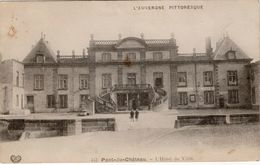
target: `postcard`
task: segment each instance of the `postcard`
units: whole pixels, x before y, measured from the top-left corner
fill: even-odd
[[[175,162],[258,161],[260,157],[260,118],[259,114],[260,92],[260,3],[256,0],[203,1],[197,0],[181,1],[26,1],[0,2],[0,162],[5,163],[122,163]]]

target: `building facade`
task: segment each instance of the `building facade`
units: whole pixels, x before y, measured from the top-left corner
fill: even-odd
[[[154,109],[162,104],[166,105],[170,109],[181,108],[185,109],[190,108],[233,108],[250,107],[250,82],[248,78],[248,65],[252,59],[251,59],[227,36],[217,43],[216,50],[212,50],[210,38],[206,38],[206,48],[204,53],[199,53],[194,49],[192,53],[182,54],[178,52],[178,46],[176,41],[173,36],[169,39],[154,39],[152,40],[144,39],[142,35],[141,38],[132,37],[122,38],[120,36],[118,40],[95,40],[92,36],[91,38],[87,53],[84,49],[82,55],[75,55],[74,51],[71,55],[61,55],[59,51],[55,54],[49,46],[48,42],[41,38],[38,43],[24,59],[25,87],[26,103],[32,112],[57,112],[78,111],[85,105],[89,105],[90,100],[94,100],[96,112],[111,112],[128,110],[132,108],[132,102],[137,100],[138,109],[145,110]]]
[[[24,84],[24,67],[22,63],[16,60],[5,60],[0,62],[0,99],[0,113],[7,114],[23,114],[26,107],[25,106]]]

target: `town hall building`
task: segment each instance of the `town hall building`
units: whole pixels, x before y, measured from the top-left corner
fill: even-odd
[[[87,50],[83,50],[82,54],[77,54],[73,51],[71,55],[62,55],[59,50],[55,54],[45,39],[42,37],[29,53],[23,60],[24,70],[24,99],[26,106],[32,113],[45,112],[75,112],[80,111],[86,107],[95,109],[93,113],[110,113],[131,110],[133,100],[137,101],[138,109],[143,110],[151,110],[160,109],[161,105],[169,109],[236,108],[251,108],[251,93],[248,66],[252,59],[248,57],[230,37],[226,36],[216,44],[216,49],[212,50],[210,37],[206,39],[205,52],[199,53],[194,49],[192,53],[179,53],[177,40],[172,36],[168,39],[145,39],[142,34],[140,38],[134,37],[122,38],[120,35],[118,40],[95,40],[92,35]]]

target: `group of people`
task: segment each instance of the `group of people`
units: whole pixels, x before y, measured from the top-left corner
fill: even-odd
[[[130,118],[132,122],[137,121],[138,121],[139,113],[139,111],[137,109],[137,105],[136,100],[133,100],[132,103],[132,108],[130,112]]]

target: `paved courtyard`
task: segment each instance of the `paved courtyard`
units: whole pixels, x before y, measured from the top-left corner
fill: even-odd
[[[4,142],[0,143],[0,150],[5,152],[0,155],[0,159],[8,163],[11,154],[21,155],[24,162],[79,162],[83,160],[84,162],[97,161],[99,162],[124,161],[126,157],[130,157],[143,158],[147,161],[214,161],[255,160],[259,160],[260,150],[260,127],[259,123],[255,124],[239,125],[205,126],[189,126],[177,129],[174,128],[174,123],[177,114],[197,114],[198,110],[182,110],[181,112],[177,111],[164,111],[148,112],[150,111],[141,112],[139,120],[135,122],[131,122],[128,113],[114,114],[98,114],[91,116],[79,117],[82,118],[101,118],[114,117],[117,122],[117,132],[91,132],[73,136],[34,139],[12,142]],[[36,119],[45,118],[59,119],[66,118],[80,118],[75,114],[31,114],[33,115],[23,117]],[[207,114],[213,111],[220,113],[243,113],[239,110],[200,110]],[[251,113],[256,113],[256,111],[247,111]]]
[[[164,128],[151,128],[133,129],[125,131],[109,132],[91,132],[73,136],[59,137],[36,139],[32,139],[21,141],[0,143],[0,150],[5,151],[0,154],[0,159],[4,162],[10,162],[10,155],[22,155],[22,162],[87,162],[94,161],[103,162],[118,158],[117,162],[127,157],[143,158],[147,161],[233,161],[260,160],[260,149],[260,129],[259,125],[253,124],[247,125],[212,126],[197,127],[197,126],[184,127],[180,129]],[[165,158],[160,160],[159,156]]]

